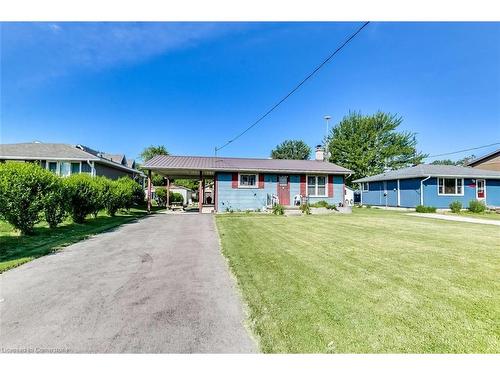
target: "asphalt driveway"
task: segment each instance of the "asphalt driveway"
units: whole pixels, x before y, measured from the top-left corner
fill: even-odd
[[[164,353],[253,352],[258,349],[243,325],[244,317],[242,306],[226,264],[219,250],[218,239],[212,215],[186,214],[177,215],[157,214],[133,223],[127,224],[112,232],[104,233],[68,247],[60,252],[40,258],[0,275],[0,351],[98,352],[160,352]]]

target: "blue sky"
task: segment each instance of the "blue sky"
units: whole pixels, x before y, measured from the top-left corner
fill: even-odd
[[[214,146],[222,144],[258,118],[337,47],[360,23],[31,23],[1,24],[1,143],[10,143],[31,141],[81,143],[100,150],[136,157],[146,145],[163,143],[172,154],[213,155]],[[380,110],[400,114],[404,119],[401,129],[416,132],[419,150],[433,155],[500,141],[500,23],[372,23],[330,63],[277,110],[238,141],[218,153],[223,156],[268,157],[271,149],[285,139],[302,139],[312,146],[320,142],[325,133],[324,114],[330,114],[335,122],[352,110],[368,114]],[[476,156],[488,152],[492,148],[475,151]],[[469,153],[451,156],[458,159]]]

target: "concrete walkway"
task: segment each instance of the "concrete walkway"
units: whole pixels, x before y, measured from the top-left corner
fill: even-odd
[[[60,252],[43,257],[0,275],[0,352],[18,350],[60,352],[159,352],[163,353],[222,352],[255,352],[257,347],[243,326],[244,316],[242,306],[226,264],[219,250],[218,239],[212,215],[186,214],[182,215],[154,215],[68,247]]]
[[[500,226],[500,220],[493,220],[473,218],[457,216],[429,213],[410,213],[406,215],[415,216],[429,218],[446,220],[451,221],[465,222],[469,223],[484,224],[495,225]]]

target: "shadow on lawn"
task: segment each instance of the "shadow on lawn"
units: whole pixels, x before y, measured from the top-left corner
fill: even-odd
[[[0,232],[0,273],[14,267],[50,253],[94,235],[115,230],[123,224],[135,222],[138,220],[147,216],[146,211],[136,211],[114,217],[102,216],[87,219],[85,223],[79,224],[68,221],[63,223],[55,229],[51,229],[45,226],[37,226],[33,235],[19,235],[12,232]]]

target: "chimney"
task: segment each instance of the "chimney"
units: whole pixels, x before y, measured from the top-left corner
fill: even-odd
[[[315,160],[320,161],[324,161],[324,149],[322,145],[317,145],[316,147],[315,156]]]

